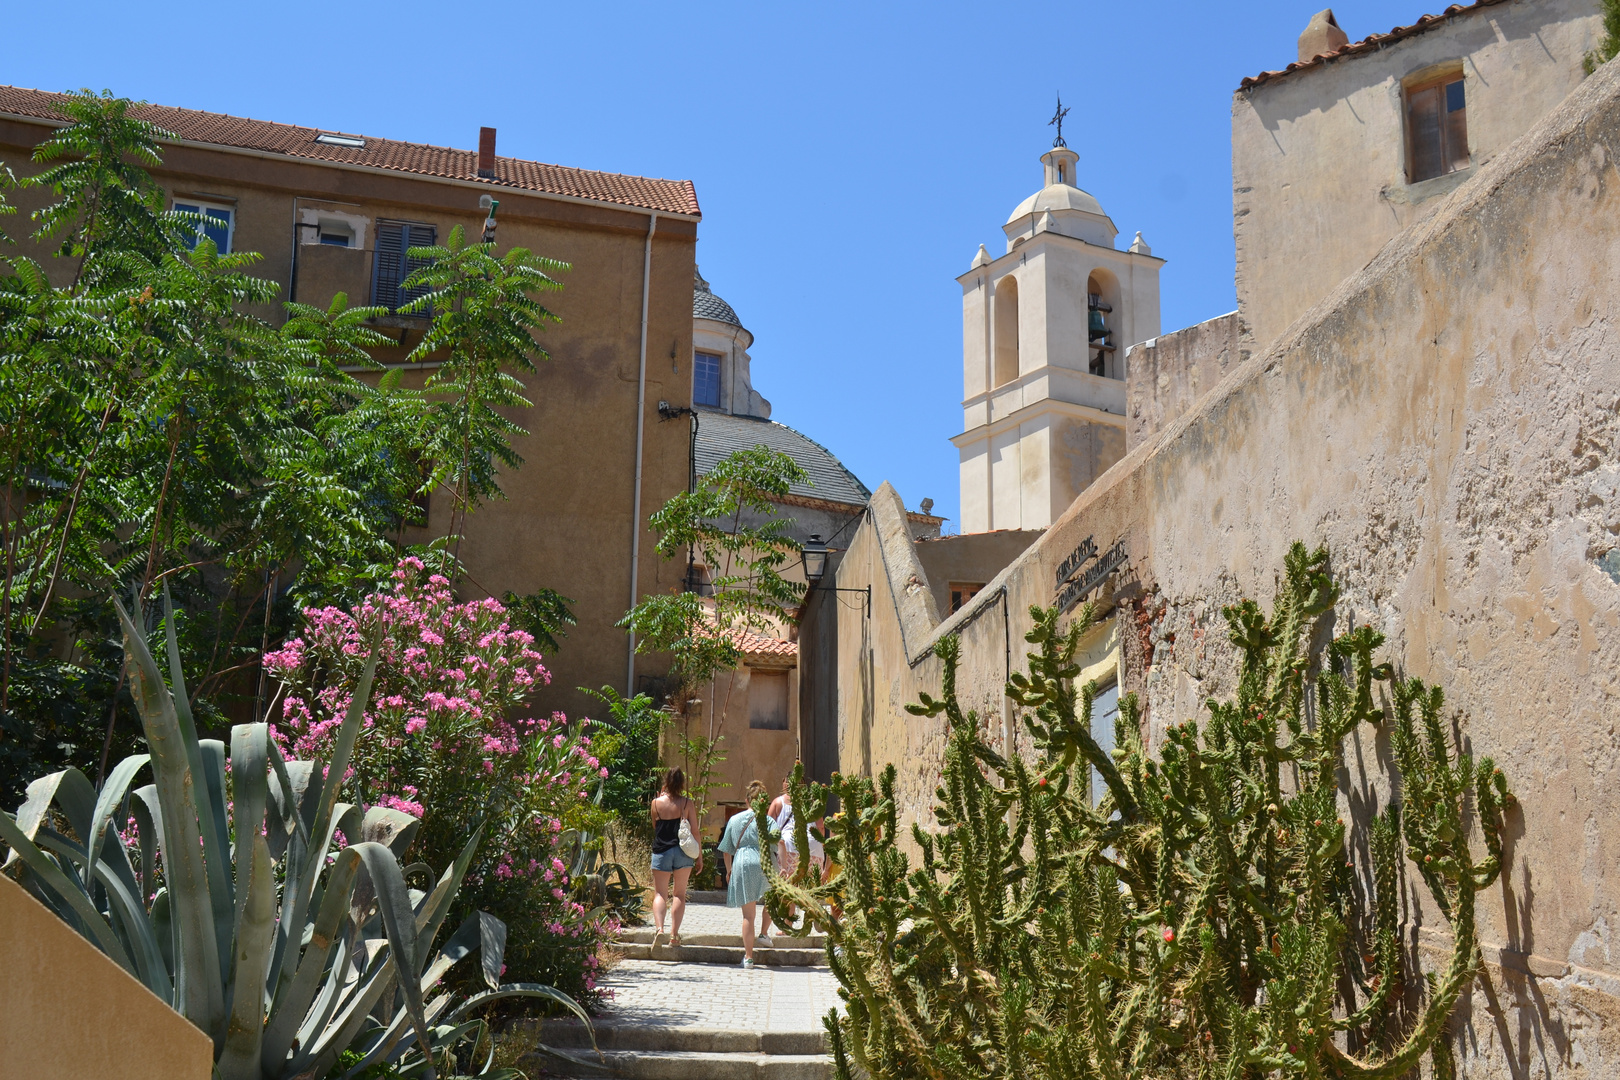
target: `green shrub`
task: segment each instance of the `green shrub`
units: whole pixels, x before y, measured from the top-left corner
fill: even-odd
[[[1429,1053],[1438,1076],[1453,1073],[1442,1027],[1479,966],[1474,898],[1500,875],[1502,817],[1512,798],[1495,764],[1454,749],[1441,721],[1442,692],[1373,660],[1384,638],[1369,627],[1353,628],[1313,655],[1312,631],[1337,598],[1324,553],[1295,544],[1269,620],[1251,600],[1223,609],[1240,659],[1235,700],[1208,702],[1209,717],[1172,726],[1155,757],[1142,747],[1135,698],[1122,700],[1113,754],[1102,752],[1088,729],[1094,686],[1076,687],[1075,648],[1094,617],[1089,605],[1065,632],[1055,610],[1036,609],[1028,674],[1015,674],[1007,690],[1021,705],[1039,757],[1033,764],[1001,757],[980,738],[978,716],[961,711],[956,694],[957,641],[942,641],[943,699],[924,698],[912,711],[948,717],[951,736],[932,821],[911,826],[918,866],[900,849],[892,765],[878,781],[837,777],[828,789],[793,778],[800,836],[833,794],[843,800],[826,845],[842,870],[828,883],[804,869],[792,883],[774,875],[769,902],[777,919],[794,902],[829,934],[829,959],[847,1003],[847,1017],[827,1017],[840,1078],[1041,1077],[1057,1078],[1339,1076],[1366,1079],[1404,1077]],[[1336,808],[1344,741],[1363,723],[1389,735],[1400,793],[1353,838]],[[1451,925],[1454,945],[1443,971],[1423,977],[1400,946],[1408,930],[1399,896],[1402,855]],[[1465,838],[1469,816],[1479,827],[1485,854],[1477,859]],[[1390,682],[1391,716],[1373,695],[1378,682]],[[1105,786],[1095,806],[1087,782],[1094,768]]]

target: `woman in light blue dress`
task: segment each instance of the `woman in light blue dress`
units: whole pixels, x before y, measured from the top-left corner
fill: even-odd
[[[754,925],[755,909],[766,890],[767,884],[761,860],[764,848],[759,835],[756,815],[752,807],[753,800],[766,794],[764,785],[757,780],[750,782],[747,791],[748,808],[734,815],[728,821],[718,848],[726,860],[728,880],[727,906],[742,909],[742,934],[745,956],[741,966],[750,970],[754,965],[753,957],[756,941]],[[769,935],[770,911],[764,910],[758,940],[762,946],[772,945]]]

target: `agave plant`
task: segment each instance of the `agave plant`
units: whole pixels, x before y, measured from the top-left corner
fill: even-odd
[[[434,952],[433,947],[483,830],[477,828],[456,861],[425,892],[408,888],[407,876],[429,868],[399,863],[419,825],[418,819],[392,809],[339,801],[373,678],[375,658],[366,666],[328,763],[283,760],[266,723],[236,725],[228,754],[222,741],[198,739],[179,663],[172,608],[165,595],[169,686],[126,610],[118,605],[130,682],[150,750],[119,762],[98,792],[78,769],[69,769],[35,780],[15,816],[0,811],[0,836],[11,849],[5,866],[21,861],[21,883],[61,918],[213,1039],[219,1080],[308,1080],[378,1074],[427,1080],[461,1048],[475,1054],[489,1033],[471,1011],[499,997],[550,998],[586,1019],[576,1003],[558,990],[535,984],[498,984],[507,929],[488,913],[475,912]],[[434,989],[453,964],[479,949],[487,990],[464,1000]],[[150,763],[155,783],[129,790]],[[511,1076],[490,1069],[491,1049],[479,1076]]]

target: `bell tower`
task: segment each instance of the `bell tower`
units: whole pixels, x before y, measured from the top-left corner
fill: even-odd
[[[963,532],[1047,528],[1097,476],[1125,454],[1125,354],[1127,347],[1160,334],[1158,274],[1164,260],[1154,257],[1139,233],[1126,251],[1114,247],[1118,230],[1094,197],[1076,186],[1078,155],[1062,142],[1061,129],[1053,148],[1041,156],[1044,186],[1016,207],[1003,226],[1007,251],[994,259],[982,244],[967,271],[957,278],[963,292],[964,431],[952,439],[960,454],[961,523]]]

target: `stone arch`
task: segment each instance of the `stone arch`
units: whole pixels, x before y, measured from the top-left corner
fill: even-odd
[[[1087,283],[1088,335],[1087,359],[1091,374],[1117,379],[1123,377],[1123,313],[1121,307],[1122,296],[1119,280],[1110,270],[1099,267],[1090,272]]]
[[[992,385],[998,387],[1016,379],[1019,373],[1019,311],[1017,279],[1010,273],[996,284],[994,296],[994,365]]]

